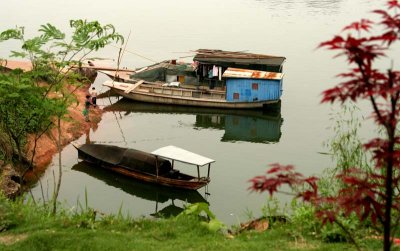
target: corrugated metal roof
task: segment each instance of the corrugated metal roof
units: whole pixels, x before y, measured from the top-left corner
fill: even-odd
[[[223,74],[222,76],[226,78],[243,78],[262,79],[266,79],[281,80],[283,77],[283,73],[271,72],[260,71],[244,69],[232,68],[228,68]]]
[[[249,64],[255,64],[276,65],[281,65],[285,61],[286,57],[266,55],[242,52],[237,52],[217,50],[205,49],[198,49],[195,56],[193,60],[195,61],[204,62],[214,63],[219,62],[229,62]]]

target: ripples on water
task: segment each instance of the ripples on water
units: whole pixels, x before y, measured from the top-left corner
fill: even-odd
[[[342,4],[343,0],[311,0],[307,1],[305,0],[301,1],[297,0],[255,0],[253,1],[259,5],[256,6],[261,6],[273,11],[288,11],[292,9],[300,9],[307,12],[311,13],[315,13],[332,14],[338,13],[339,10]]]

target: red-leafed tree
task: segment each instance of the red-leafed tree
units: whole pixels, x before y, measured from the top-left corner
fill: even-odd
[[[375,168],[371,170],[366,170],[356,166],[340,172],[337,177],[343,185],[335,196],[322,196],[318,189],[318,179],[314,177],[307,178],[294,171],[294,166],[284,166],[274,163],[271,168],[266,175],[255,177],[249,181],[252,183],[251,190],[260,192],[267,191],[271,194],[276,192],[284,185],[294,188],[299,186],[304,187],[295,195],[316,207],[316,214],[324,223],[328,222],[341,224],[338,220],[339,215],[348,216],[354,212],[362,221],[369,218],[375,226],[381,228],[384,234],[383,242],[384,250],[390,250],[392,237],[398,229],[400,220],[400,138],[398,134],[398,124],[400,113],[400,71],[390,69],[382,71],[376,67],[376,60],[385,56],[391,46],[400,40],[400,3],[396,0],[387,1],[386,9],[373,11],[380,19],[379,23],[364,19],[346,26],[342,32],[346,35],[338,35],[328,41],[321,43],[319,47],[338,51],[337,56],[345,56],[351,68],[347,71],[338,75],[343,80],[334,87],[323,92],[322,103],[367,100],[372,104],[372,114],[376,124],[383,129],[385,133],[383,137],[373,139],[364,145],[365,149],[371,152]],[[372,27],[380,30],[379,34],[371,34]],[[299,191],[297,187],[294,191]],[[357,245],[352,238],[352,242]]]

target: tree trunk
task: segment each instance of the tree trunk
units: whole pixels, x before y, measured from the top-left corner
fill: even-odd
[[[58,181],[56,185],[56,188],[54,192],[53,201],[53,215],[55,215],[57,210],[57,201],[60,189],[62,177],[62,165],[61,146],[61,117],[58,117],[57,123],[58,135],[57,145],[59,157],[58,159],[59,171]]]

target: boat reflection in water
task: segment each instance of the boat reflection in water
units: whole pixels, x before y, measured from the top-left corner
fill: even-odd
[[[156,201],[155,212],[151,215],[155,217],[165,217],[176,216],[185,209],[182,208],[175,205],[174,201],[178,200],[182,202],[191,203],[205,202],[208,203],[204,197],[199,192],[192,190],[185,190],[166,187],[162,187],[157,185],[144,183],[121,175],[112,173],[107,170],[100,168],[94,168],[90,164],[83,162],[79,162],[72,167],[72,170],[79,171],[87,174],[94,178],[102,181],[108,185],[119,189],[127,193],[139,198],[150,201]],[[159,210],[159,205],[167,202],[171,201],[169,205]]]
[[[198,129],[209,128],[221,130],[225,131],[221,141],[226,142],[243,141],[257,143],[274,143],[279,142],[281,135],[281,127],[283,120],[280,109],[280,103],[266,110],[226,110],[206,108],[151,104],[136,102],[125,99],[121,99],[115,103],[104,108],[104,111],[125,112],[125,116],[131,113],[160,113],[183,114],[196,115],[196,121],[193,126]]]
[[[196,115],[196,121],[195,126],[199,128],[212,128],[224,130],[226,131],[221,140],[221,141],[225,142],[244,141],[258,143],[270,143],[279,142],[281,135],[281,125],[283,120],[280,115],[280,113],[276,116],[272,116],[271,113],[264,114],[261,110],[260,113],[251,115],[252,114],[240,115],[231,114],[215,115]]]

